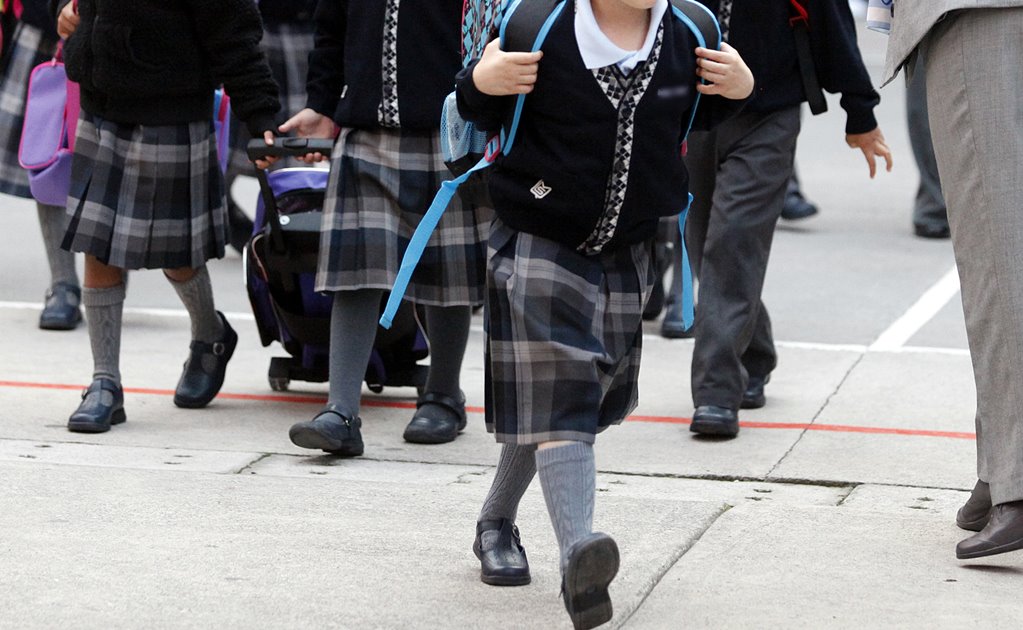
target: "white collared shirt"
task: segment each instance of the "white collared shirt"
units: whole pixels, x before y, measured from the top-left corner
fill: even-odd
[[[668,0],[658,0],[651,9],[650,22],[647,35],[642,48],[636,51],[628,51],[617,46],[603,33],[594,15],[590,0],[576,0],[575,33],[581,55],[587,69],[596,69],[616,64],[626,74],[648,58],[654,44],[659,26],[668,7]]]

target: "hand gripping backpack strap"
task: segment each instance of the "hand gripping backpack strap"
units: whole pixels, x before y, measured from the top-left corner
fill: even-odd
[[[386,329],[390,328],[417,265],[437,224],[460,186],[474,173],[489,167],[500,153],[506,154],[511,150],[521,117],[525,95],[518,95],[498,138],[490,142],[485,156],[471,169],[457,178],[444,182],[414,233],[404,254],[379,324]],[[511,0],[505,9],[500,28],[501,48],[506,51],[513,52],[537,51],[541,48],[554,22],[565,7],[567,0]]]

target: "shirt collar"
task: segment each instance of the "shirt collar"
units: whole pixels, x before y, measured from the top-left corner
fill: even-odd
[[[576,0],[575,30],[580,52],[587,69],[595,69],[617,64],[624,71],[630,71],[649,57],[656,40],[656,35],[664,15],[668,8],[668,0],[658,0],[652,8],[649,29],[643,45],[638,51],[624,50],[612,42],[601,30],[594,15],[590,0]]]

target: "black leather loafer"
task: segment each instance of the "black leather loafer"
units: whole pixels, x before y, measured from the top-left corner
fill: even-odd
[[[990,489],[988,483],[978,480],[968,500],[959,510],[956,517],[956,525],[965,530],[979,532],[988,524],[992,509]]]
[[[505,519],[478,521],[476,528],[476,536],[473,546],[473,552],[481,563],[481,581],[489,585],[504,586],[516,586],[530,584],[531,578],[526,553],[521,543],[518,529],[512,522]]]
[[[294,444],[303,448],[322,450],[329,453],[344,456],[358,456],[364,453],[364,445],[361,433],[361,418],[350,418],[342,414],[335,405],[328,405],[312,420],[294,424],[289,431],[289,437]]]
[[[81,289],[77,286],[66,283],[57,283],[46,292],[44,308],[40,315],[39,328],[47,330],[74,330],[82,320],[82,315],[80,307],[81,301]]]
[[[457,436],[467,425],[464,394],[457,400],[442,394],[428,392],[422,395],[417,402],[417,411],[403,433],[404,440],[412,443],[429,444],[439,444],[453,441]],[[441,418],[437,418],[425,415],[422,409],[425,404],[436,405],[446,409],[449,413]]]
[[[67,427],[69,431],[83,433],[100,433],[109,431],[112,425],[120,424],[126,422],[126,415],[123,406],[123,389],[111,379],[100,378],[93,381],[88,388],[83,391],[81,403],[75,412],[70,416]]]
[[[661,325],[660,333],[662,337],[672,339],[693,338],[693,328],[686,329],[683,319],[683,313],[681,301],[677,299],[668,303]]]
[[[700,406],[696,408],[690,427],[690,431],[701,435],[735,437],[739,431],[739,424],[736,410],[715,406]]]
[[[209,404],[219,392],[223,384],[227,363],[231,358],[238,342],[238,336],[220,311],[217,315],[222,319],[225,333],[222,340],[214,343],[209,343],[193,340],[190,346],[190,355],[184,365],[184,369],[176,388],[173,401],[176,406],[183,408],[201,408]]]
[[[929,239],[950,239],[950,228],[948,224],[938,225],[914,224],[914,233],[917,237]]]
[[[1023,549],[1023,500],[993,506],[990,519],[982,531],[959,543],[956,549],[956,555],[958,559],[975,559]]]
[[[756,376],[750,376],[746,390],[745,390],[740,404],[740,408],[745,409],[755,409],[764,407],[766,404],[765,385],[770,381],[770,375],[762,377]]]
[[[608,535],[601,533],[593,533],[573,544],[569,549],[562,582],[562,595],[566,608],[576,630],[584,630],[596,627],[610,621],[613,615],[613,609],[608,590],[609,585],[618,572],[620,560],[618,548],[614,540]]]

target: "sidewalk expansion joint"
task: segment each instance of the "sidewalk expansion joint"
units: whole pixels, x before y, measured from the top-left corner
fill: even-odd
[[[265,459],[272,456],[274,453],[263,453],[243,466],[229,474],[239,475],[250,470],[254,466]]]

